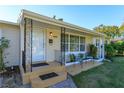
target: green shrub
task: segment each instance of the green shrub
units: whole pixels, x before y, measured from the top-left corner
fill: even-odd
[[[123,55],[124,53],[124,41],[116,41],[118,42],[114,42],[110,43],[116,51],[116,55]]]
[[[0,71],[6,70],[5,69],[5,64],[3,58],[4,57],[3,54],[4,50],[9,47],[9,40],[5,39],[5,37],[2,37],[0,40]]]
[[[117,52],[118,50],[118,55],[123,55],[124,49],[124,42],[117,42],[118,46]]]
[[[110,44],[106,44],[105,47],[105,56],[108,58],[112,58],[110,57],[115,56],[116,52],[116,51],[112,45]]]
[[[85,55],[81,53],[80,54],[79,52],[78,57],[81,59],[85,58]]]
[[[76,58],[74,54],[70,54],[70,62],[74,62]]]
[[[90,51],[90,55],[94,58],[98,57],[97,56],[97,47],[95,45],[91,44],[89,45]]]

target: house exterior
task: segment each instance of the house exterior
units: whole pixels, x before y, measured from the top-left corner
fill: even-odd
[[[40,63],[45,62],[49,63],[56,62],[60,63],[64,67],[78,63],[76,59],[75,62],[68,62],[70,61],[69,56],[71,54],[77,55],[81,53],[85,55],[89,53],[89,44],[94,44],[97,48],[98,50],[97,57],[99,61],[104,59],[104,35],[100,33],[81,27],[72,24],[59,20],[44,16],[30,11],[24,10],[22,10],[18,19],[17,23],[8,22],[4,21],[0,21],[0,37],[5,37],[10,40],[10,46],[5,52],[6,57],[3,61],[8,62],[7,66],[19,65],[22,71],[21,73],[23,78],[23,83],[26,83],[30,81],[26,78],[26,73],[30,73],[33,72],[32,64]]]

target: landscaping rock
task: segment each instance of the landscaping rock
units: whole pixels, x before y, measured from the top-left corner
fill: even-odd
[[[4,83],[3,87],[7,87],[11,88],[16,87],[16,85],[12,77],[10,78],[9,78],[5,80],[4,79]]]

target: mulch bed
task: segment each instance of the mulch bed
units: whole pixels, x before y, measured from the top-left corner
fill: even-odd
[[[20,70],[19,72],[19,67],[16,66],[12,68],[6,68],[6,70],[7,70],[4,74],[0,75],[2,81],[1,82],[1,86],[0,87],[5,88],[16,88],[21,86],[22,85],[21,81]]]

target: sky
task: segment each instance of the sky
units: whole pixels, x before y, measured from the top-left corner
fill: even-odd
[[[66,6],[66,5],[50,6],[42,5],[38,6],[38,5],[29,5],[25,6],[0,6],[0,20],[10,21],[13,22],[17,22],[17,17],[18,19],[19,14],[21,11],[21,9],[26,9],[46,16],[53,17],[55,14],[57,18],[63,18],[65,22],[68,22],[85,28],[92,29],[97,26],[101,24],[108,25],[115,25],[120,26],[124,21],[124,6],[112,6],[102,5],[104,6],[92,5],[87,6],[85,5],[78,5],[74,6],[70,5]]]

